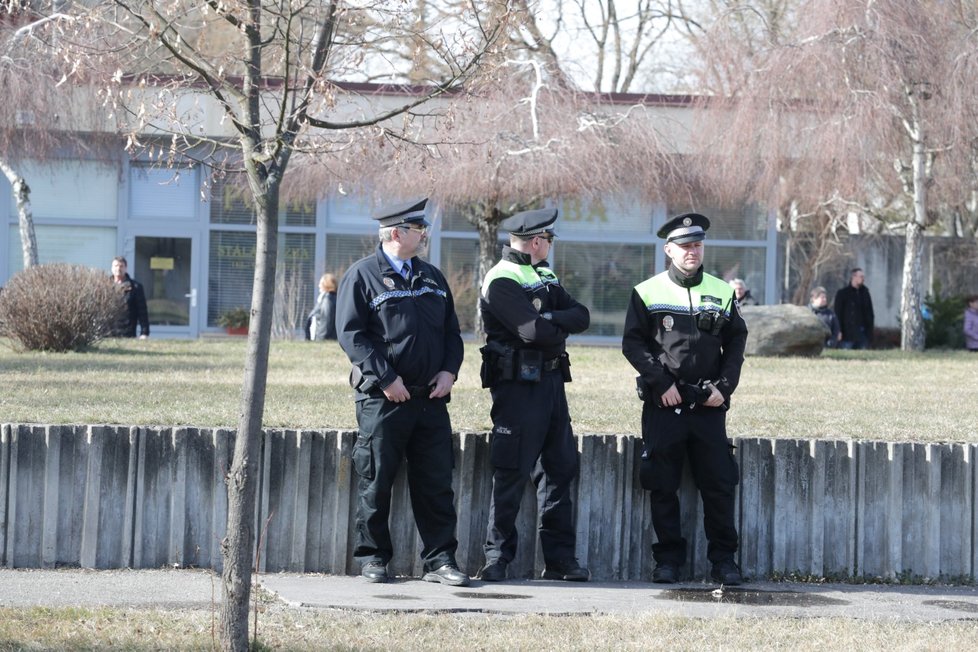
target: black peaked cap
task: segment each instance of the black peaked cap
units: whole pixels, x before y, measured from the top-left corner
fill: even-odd
[[[658,237],[664,239],[669,243],[682,244],[704,240],[706,236],[706,232],[710,227],[710,220],[703,215],[696,213],[685,213],[669,219],[657,232]]]
[[[425,220],[425,209],[428,199],[424,198],[416,199],[380,207],[371,218],[378,221],[380,227],[391,227],[406,224],[426,226],[430,226],[429,222]]]
[[[520,237],[527,237],[539,235],[546,233],[556,236],[552,228],[559,211],[555,208],[540,209],[520,212],[505,220],[500,224],[501,228],[512,235]]]

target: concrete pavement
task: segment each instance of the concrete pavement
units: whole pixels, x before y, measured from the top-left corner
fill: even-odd
[[[641,582],[603,583],[571,583],[537,580],[516,580],[499,583],[473,582],[470,587],[460,588],[424,582],[416,578],[398,578],[387,584],[369,584],[358,577],[288,573],[259,575],[259,584],[286,605],[304,608],[364,610],[382,612],[481,613],[508,615],[527,613],[554,614],[581,614],[662,613],[691,617],[848,617],[873,620],[934,621],[978,619],[978,586],[912,586],[757,582],[721,590],[714,584],[688,583],[668,586]],[[63,606],[209,609],[220,600],[220,578],[208,570],[40,570],[0,569],[0,607]]]

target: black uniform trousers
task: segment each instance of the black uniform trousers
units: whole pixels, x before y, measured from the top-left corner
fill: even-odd
[[[657,541],[653,546],[653,554],[657,563],[670,563],[680,566],[686,562],[687,542],[681,533],[679,489],[685,460],[688,456],[694,480],[703,502],[705,532],[708,542],[708,559],[714,563],[733,559],[738,547],[738,536],[734,519],[735,491],[739,476],[737,464],[726,436],[724,409],[699,406],[693,410],[683,407],[678,415],[675,408],[658,408],[651,402],[645,402],[642,417],[644,447],[648,458],[642,462],[649,466],[643,470],[650,483],[651,514]]]
[[[493,401],[491,412],[493,427],[490,453],[493,470],[493,481],[485,550],[486,561],[490,564],[498,560],[509,562],[515,558],[518,542],[516,524],[520,503],[529,477],[537,488],[540,540],[545,562],[549,565],[574,559],[576,538],[570,489],[579,466],[577,445],[572,431],[562,375],[558,370],[544,372],[540,382],[503,381],[495,384],[490,391]]]
[[[421,555],[426,573],[449,563],[455,564],[456,538],[456,515],[452,485],[454,458],[452,434],[446,399],[413,398],[403,403],[395,403],[383,398],[369,398],[356,403],[359,432],[353,452],[353,463],[358,476],[356,512],[356,534],[354,555],[362,565],[374,561],[387,564],[394,555],[389,526],[392,487],[402,460],[407,459],[407,474],[412,508],[423,547]]]

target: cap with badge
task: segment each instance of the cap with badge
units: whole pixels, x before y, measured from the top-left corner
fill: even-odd
[[[511,235],[523,238],[527,238],[544,234],[556,237],[556,232],[551,228],[557,218],[558,212],[556,208],[547,208],[520,212],[501,222],[500,227]]]
[[[428,199],[422,198],[385,206],[377,210],[371,218],[378,221],[380,227],[392,227],[402,225],[415,225],[429,227],[430,223],[425,220],[425,209]]]
[[[683,244],[705,240],[706,232],[710,226],[710,220],[703,215],[696,213],[685,213],[669,219],[656,233],[659,238],[665,239],[667,243]]]

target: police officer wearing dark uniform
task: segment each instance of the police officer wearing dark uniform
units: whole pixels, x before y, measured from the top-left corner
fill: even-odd
[[[491,388],[492,406],[491,463],[493,467],[493,485],[485,550],[486,562],[478,577],[485,581],[504,581],[507,567],[516,555],[518,536],[515,523],[527,479],[531,477],[537,489],[540,518],[540,540],[545,562],[542,578],[586,582],[590,574],[575,558],[576,540],[570,486],[579,469],[577,446],[571,427],[564,385],[570,381],[569,362],[564,344],[568,334],[583,332],[589,325],[589,310],[568,294],[546,262],[555,233],[552,227],[558,215],[555,208],[518,213],[500,225],[510,233],[510,245],[503,248],[501,261],[486,274],[481,291],[481,307],[487,335],[482,372],[483,386]]]
[[[725,414],[731,395],[738,386],[748,331],[729,284],[702,271],[704,240],[711,221],[701,214],[689,213],[670,219],[658,232],[670,262],[667,270],[637,285],[632,293],[625,321],[622,352],[639,374],[638,389],[644,402],[642,420],[644,448],[640,483],[651,492],[652,519],[658,542],[652,548],[656,563],[653,582],[676,583],[687,553],[687,541],[681,536],[678,492],[684,460],[688,456],[693,476],[703,501],[705,530],[714,581],[733,586],[743,582],[735,557],[739,544],[734,518],[734,496],[739,473],[725,431]]]
[[[423,545],[424,580],[466,587],[470,578],[458,569],[455,557],[457,546],[452,474],[454,462],[452,432],[447,406],[463,357],[463,346],[451,291],[441,271],[417,256],[423,252],[428,224],[424,217],[427,199],[387,207],[377,214],[381,242],[374,254],[355,262],[344,276],[337,296],[336,323],[339,343],[352,362],[351,383],[354,389],[359,434],[353,451],[353,462],[358,478],[354,555],[361,564],[361,574],[368,582],[388,581],[387,565],[394,554],[388,525],[392,485],[403,458],[408,459],[408,482],[414,515]]]

